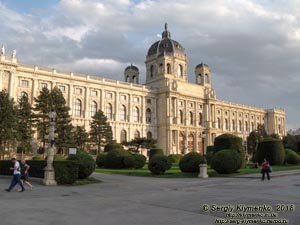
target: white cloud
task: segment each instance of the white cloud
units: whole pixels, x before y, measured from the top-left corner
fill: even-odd
[[[300,6],[299,1],[217,0],[145,0],[141,1],[119,0],[62,0],[46,14],[38,13],[30,15],[17,13],[0,2],[1,17],[0,42],[5,43],[8,49],[17,48],[19,61],[73,71],[88,73],[119,79],[123,79],[123,70],[130,62],[139,66],[141,73],[141,81],[145,75],[144,61],[147,51],[151,44],[160,38],[157,34],[163,31],[164,22],[168,22],[172,37],[184,46],[189,60],[189,79],[193,81],[193,71],[195,66],[202,61],[209,64],[213,73],[214,86],[218,97],[242,103],[266,107],[272,105],[284,106],[287,110],[287,123],[300,126],[298,118],[294,112],[300,111],[300,105],[294,101],[299,98],[298,88],[300,84],[298,77],[300,61],[300,18],[298,10]]]

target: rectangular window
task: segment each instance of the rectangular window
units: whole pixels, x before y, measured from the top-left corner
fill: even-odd
[[[147,104],[151,104],[151,99],[147,99]]]
[[[178,105],[181,106],[183,105],[183,102],[182,101],[178,101]]]
[[[91,90],[91,96],[95,96],[94,97],[98,95],[96,94],[98,94],[96,90]]]
[[[112,93],[108,92],[106,94],[106,98],[111,99],[112,99]]]
[[[21,86],[23,86],[28,87],[29,85],[29,81],[27,80],[21,80]]]
[[[120,98],[121,100],[125,101],[126,99],[126,95],[121,95]]]
[[[64,85],[59,85],[58,88],[61,92],[65,92],[65,90],[66,90]]]
[[[47,83],[40,83],[40,89],[47,88]]]
[[[133,100],[133,102],[139,102],[139,98],[138,97],[134,97]]]
[[[82,89],[80,88],[76,88],[75,90],[75,94],[82,94]]]

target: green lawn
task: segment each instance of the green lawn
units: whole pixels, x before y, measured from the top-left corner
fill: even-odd
[[[146,165],[141,169],[112,169],[96,168],[95,172],[101,173],[112,174],[119,174],[133,176],[155,177],[164,178],[190,178],[197,177],[199,173],[182,173],[179,168],[178,164],[173,164],[171,169],[167,171],[164,175],[153,175],[148,169],[147,165]],[[240,175],[247,174],[260,173],[260,168],[257,168],[253,169],[245,168],[240,170],[236,173],[228,175],[222,175],[218,174],[213,170],[209,167],[208,169],[208,173],[210,177],[224,177]],[[289,165],[285,166],[274,166],[272,167],[273,171],[277,171],[290,170],[300,169],[300,165]]]

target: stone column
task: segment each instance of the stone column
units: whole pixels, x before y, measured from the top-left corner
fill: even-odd
[[[9,83],[9,95],[11,98],[15,98],[15,76],[13,72],[10,72]]]
[[[2,91],[3,87],[3,75],[4,73],[1,69],[0,72],[0,91]]]
[[[52,110],[49,114],[50,119],[49,126],[49,135],[47,135],[49,143],[49,145],[47,149],[47,165],[44,169],[44,179],[43,181],[44,185],[49,186],[53,186],[57,185],[55,178],[55,171],[53,165],[53,160],[55,151],[56,153],[56,148],[54,144],[55,140],[55,123],[56,113],[53,111]]]

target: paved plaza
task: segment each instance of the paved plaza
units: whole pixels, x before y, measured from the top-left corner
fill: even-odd
[[[220,212],[203,211],[203,205],[207,203],[210,208],[214,204],[234,207],[239,204],[259,206],[264,204],[273,206],[274,213],[278,213],[278,218],[289,219],[288,224],[293,225],[300,224],[300,175],[277,176],[269,181],[261,181],[258,174],[236,178],[218,178],[200,179],[196,178],[172,179],[137,177],[119,175],[93,174],[95,178],[101,179],[103,183],[81,186],[64,186],[48,187],[44,186],[33,180],[34,190],[18,193],[16,189],[9,193],[3,191],[9,184],[11,178],[0,177],[0,197],[1,225],[99,225],[161,225],[198,225],[215,224],[216,218],[225,218],[224,213]],[[276,212],[276,204],[296,204],[294,212]]]

